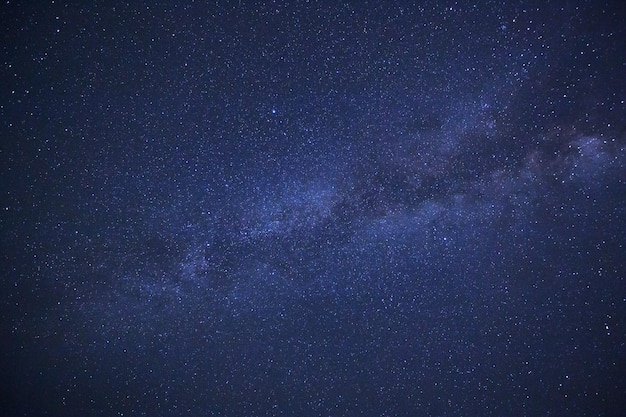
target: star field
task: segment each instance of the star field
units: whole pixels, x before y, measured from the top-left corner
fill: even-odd
[[[6,2],[0,8],[2,39],[0,46],[0,338],[1,412],[8,416],[100,415],[191,416],[401,416],[620,415],[625,406],[626,197],[626,30],[623,10],[615,2],[425,2],[221,1],[207,2],[108,3]]]

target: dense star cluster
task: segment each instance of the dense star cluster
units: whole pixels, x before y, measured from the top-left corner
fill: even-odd
[[[569,415],[618,416],[625,408],[626,368],[626,14],[618,2],[586,1],[463,2],[218,0],[197,2],[5,2],[0,8],[2,39],[0,46],[0,414],[7,416],[510,416]]]

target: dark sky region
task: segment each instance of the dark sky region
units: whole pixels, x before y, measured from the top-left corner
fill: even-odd
[[[626,12],[618,1],[195,1],[94,1],[5,1],[0,7],[0,409],[5,416],[619,416],[626,407]]]

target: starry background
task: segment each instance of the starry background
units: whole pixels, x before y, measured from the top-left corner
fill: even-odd
[[[73,415],[220,416],[407,416],[618,415],[624,409],[626,361],[626,183],[626,15],[617,2],[571,2],[246,1],[198,2],[7,2],[0,7],[0,238],[0,408],[5,416]]]

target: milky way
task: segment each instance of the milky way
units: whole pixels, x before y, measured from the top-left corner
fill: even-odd
[[[56,2],[37,6],[8,3],[2,6],[1,162],[2,384],[0,407],[8,415],[320,416],[511,415],[618,415],[624,407],[626,289],[625,285],[626,108],[624,15],[616,4],[598,2],[497,4],[382,2],[216,2],[206,5],[74,5]]]

